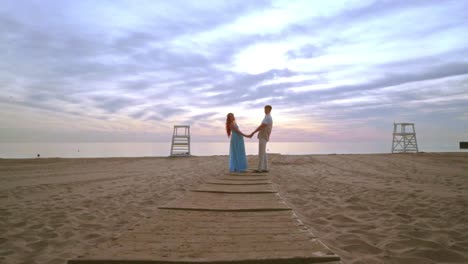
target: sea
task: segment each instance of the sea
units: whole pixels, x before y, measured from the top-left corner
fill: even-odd
[[[170,155],[171,142],[23,142],[3,143],[0,144],[0,158],[13,158],[17,159],[30,158],[92,158],[115,157],[166,157]],[[267,146],[267,153],[273,153],[287,155],[326,154],[359,154],[382,153],[391,153],[392,146],[391,142],[276,142],[269,142]],[[191,155],[198,156],[229,155],[229,142],[191,142]],[[441,144],[441,143],[431,145],[419,144],[419,152],[467,152],[467,150],[460,150],[457,142]],[[258,152],[258,143],[254,142],[246,142],[245,145],[247,155],[256,155]]]

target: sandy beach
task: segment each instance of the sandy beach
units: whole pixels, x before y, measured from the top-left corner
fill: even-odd
[[[316,155],[295,156],[274,154],[270,156],[271,170],[269,174],[280,194],[308,228],[323,242],[342,258],[342,263],[468,263],[468,153],[422,153],[416,154]],[[0,263],[45,263],[62,264],[94,247],[124,233],[156,211],[157,207],[186,194],[187,190],[203,183],[205,179],[227,172],[227,156],[172,158],[114,158],[92,159],[34,159],[22,160],[0,159]],[[253,167],[257,162],[257,156],[248,156],[249,164]]]

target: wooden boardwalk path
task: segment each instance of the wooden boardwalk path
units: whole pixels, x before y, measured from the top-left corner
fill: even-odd
[[[340,258],[314,236],[285,203],[266,174],[243,173],[241,174],[229,174],[210,179],[186,195],[159,208],[157,215],[117,238],[97,246],[86,255],[68,262],[69,264],[116,263],[122,264],[139,263],[331,263],[340,263]]]

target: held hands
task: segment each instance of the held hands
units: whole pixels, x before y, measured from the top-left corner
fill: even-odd
[[[252,134],[244,134],[244,136],[248,138],[252,138],[255,133],[255,132],[250,133]]]

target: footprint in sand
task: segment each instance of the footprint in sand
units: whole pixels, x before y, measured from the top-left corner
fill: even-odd
[[[26,224],[26,221],[19,221],[21,222],[14,223],[13,222],[12,227],[19,228],[26,226],[27,222]]]
[[[52,239],[58,237],[58,234],[55,232],[48,232],[44,233],[41,237],[47,239]]]
[[[89,213],[86,213],[82,214],[76,217],[80,220],[87,221],[91,221],[95,219],[97,217],[94,215]]]
[[[47,262],[47,264],[61,264],[66,263],[66,258],[55,258]]]
[[[435,261],[438,263],[447,263],[454,262],[461,263],[468,260],[464,256],[452,250],[446,249],[431,250],[425,249],[421,249],[423,250],[415,250],[411,252],[411,256],[416,256],[421,257]]]
[[[13,250],[0,250],[0,256],[4,257],[9,256],[14,254],[16,252]],[[5,262],[0,262],[0,263],[4,263]]]
[[[53,201],[62,201],[63,199],[63,197],[58,195],[57,195],[51,199],[55,200]]]
[[[358,222],[358,221],[349,217],[345,216],[341,214],[337,214],[327,217],[328,220],[330,220],[334,221],[338,223],[345,224],[354,223]]]
[[[371,245],[361,240],[356,240],[352,243],[354,244],[347,245],[340,247],[344,250],[349,251],[354,253],[373,254],[380,254],[382,251],[383,250],[379,248]]]
[[[91,234],[86,234],[83,238],[86,240],[92,240],[97,238],[101,236],[100,235],[96,233],[89,233]]]
[[[26,244],[27,247],[36,252],[38,251],[42,251],[43,250],[47,247],[49,243],[45,240],[38,240],[40,241],[31,242]]]
[[[99,230],[103,228],[105,226],[102,224],[94,224],[89,223],[81,225],[82,228],[97,230]]]
[[[66,232],[62,234],[62,237],[66,239],[73,237],[75,235],[74,233],[70,231],[66,231]]]

